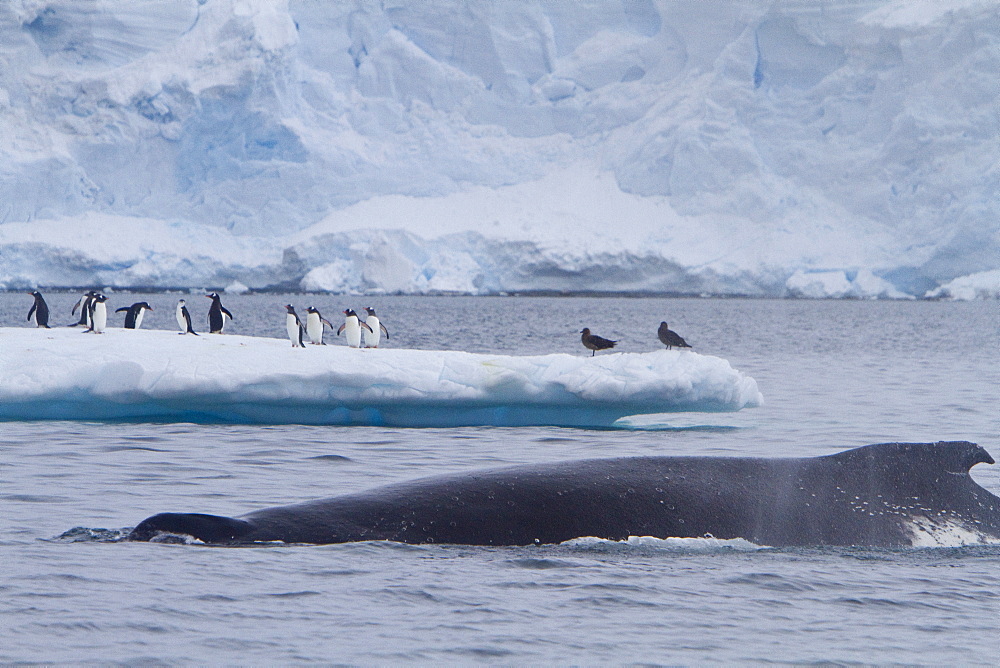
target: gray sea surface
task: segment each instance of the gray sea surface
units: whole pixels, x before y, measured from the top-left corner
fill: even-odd
[[[585,325],[630,352],[658,349],[656,326],[664,319],[701,353],[721,356],[757,380],[766,404],[734,413],[638,417],[630,429],[502,428],[411,429],[74,422],[0,422],[0,662],[165,664],[414,663],[588,664],[821,663],[998,664],[1000,654],[1000,546],[884,550],[859,548],[766,549],[739,541],[582,540],[560,545],[514,548],[376,543],[235,548],[119,542],[111,540],[152,513],[170,511],[237,515],[273,505],[299,502],[427,475],[508,464],[629,455],[813,456],[884,441],[972,440],[999,457],[1000,307],[996,302],[869,301],[783,301],[730,299],[223,295],[235,318],[227,332],[284,338],[284,303],[317,307],[337,325],[342,309],[375,306],[391,335],[385,346],[519,354],[563,352],[589,356],[578,340]],[[173,329],[176,294],[110,294],[112,309],[145,299],[155,306],[142,327]],[[25,326],[30,296],[0,293],[0,326]],[[69,324],[76,293],[46,293],[55,324]],[[979,465],[971,472],[978,483],[1000,494],[1000,467]],[[206,330],[207,298],[186,294],[198,331]]]

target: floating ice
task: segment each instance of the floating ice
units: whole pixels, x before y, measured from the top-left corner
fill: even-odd
[[[294,350],[286,340],[229,335],[182,336],[172,331],[108,329],[103,335],[85,334],[75,329],[1,328],[0,339],[0,419],[150,420],[251,423],[291,423],[425,427],[471,425],[547,425],[609,428],[622,416],[679,411],[733,411],[762,404],[756,382],[719,358],[688,351],[578,355],[505,356],[448,351],[392,349],[355,349],[344,346],[313,346]]]

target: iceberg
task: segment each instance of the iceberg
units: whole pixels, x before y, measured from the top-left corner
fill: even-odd
[[[344,346],[312,346],[293,348],[286,340],[232,335],[183,336],[173,331],[109,329],[101,336],[72,329],[0,328],[0,420],[104,420],[274,424],[285,423],[419,427],[544,425],[608,429],[624,416],[683,411],[721,412],[761,405],[763,399],[754,379],[736,370],[724,359],[688,351],[662,350],[645,353],[617,353],[595,356],[560,354],[517,356],[415,349],[357,349]]]

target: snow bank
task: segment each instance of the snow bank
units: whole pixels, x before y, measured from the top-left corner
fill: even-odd
[[[734,411],[763,402],[754,380],[735,370],[725,360],[688,351],[607,354],[594,357],[559,354],[520,357],[445,351],[390,349],[354,349],[343,346],[312,346],[295,350],[284,340],[227,335],[182,336],[170,331],[110,329],[100,336],[71,329],[1,328],[0,337],[0,419],[155,420],[209,422],[292,423],[426,427],[470,425],[541,425],[607,427],[626,415],[680,411]]]

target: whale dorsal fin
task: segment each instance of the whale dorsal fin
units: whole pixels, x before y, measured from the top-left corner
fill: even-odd
[[[890,468],[919,468],[927,470],[939,470],[954,473],[968,473],[973,466],[979,463],[995,464],[995,460],[982,446],[966,441],[942,441],[933,443],[884,443],[866,446],[827,456],[831,459],[839,460],[845,463],[865,463],[870,466]]]

